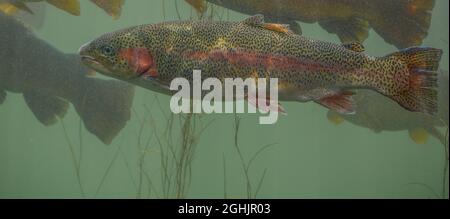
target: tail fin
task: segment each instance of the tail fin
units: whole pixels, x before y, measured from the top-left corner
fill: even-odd
[[[402,91],[390,96],[405,108],[411,111],[427,113],[427,114],[434,115],[438,112],[437,99],[438,99],[437,92],[438,83],[437,82],[437,70],[442,54],[442,50],[438,49],[422,47],[414,47],[392,54],[391,56],[398,58],[407,65],[409,81],[408,89]]]
[[[387,42],[394,45],[398,48],[404,48],[421,45],[423,40],[427,36],[431,21],[431,12],[435,4],[435,0],[397,0],[393,1],[389,0],[381,3],[376,2],[381,6],[377,7],[380,8],[379,17],[370,21],[371,25],[380,36]]]
[[[98,137],[102,142],[109,145],[112,141],[119,133],[123,129],[130,118],[131,114],[131,110],[134,94],[134,87],[125,83],[113,80],[106,80],[94,78],[86,78],[83,88],[84,93],[79,96],[78,101],[73,101],[73,103],[77,112],[80,116],[87,130]]]

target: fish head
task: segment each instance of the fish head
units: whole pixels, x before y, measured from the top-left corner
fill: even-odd
[[[139,39],[139,32],[133,28],[106,34],[84,45],[78,50],[84,64],[104,75],[116,78],[122,80],[131,80],[139,77],[146,73],[150,72],[154,68],[155,62],[153,57],[149,50],[145,46],[142,40]]]

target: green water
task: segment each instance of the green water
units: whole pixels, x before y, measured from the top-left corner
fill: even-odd
[[[448,185],[443,185],[445,155],[442,143],[431,137],[426,144],[418,145],[410,139],[407,131],[375,133],[368,129],[356,126],[346,122],[338,126],[329,122],[326,117],[327,109],[313,103],[283,103],[289,114],[281,117],[275,125],[258,125],[258,115],[238,115],[239,127],[237,138],[239,154],[235,144],[236,124],[237,118],[233,115],[220,114],[195,116],[189,120],[187,115],[173,117],[172,137],[166,137],[167,119],[171,117],[169,107],[169,97],[136,87],[132,118],[111,145],[106,146],[81,126],[79,117],[72,106],[63,120],[68,140],[61,122],[51,127],[45,127],[37,121],[23,100],[22,95],[9,93],[5,103],[0,106],[0,198],[149,198],[245,198],[249,197],[266,198],[429,198],[448,197]],[[104,33],[135,25],[195,17],[195,13],[184,1],[179,1],[176,9],[174,0],[126,1],[121,18],[114,21],[94,5],[82,0],[81,17],[72,16],[48,6],[44,26],[35,33],[63,52],[76,52],[80,46]],[[448,69],[448,19],[448,0],[438,0],[433,12],[432,25],[424,45],[444,49],[441,69]],[[372,30],[369,39],[364,43],[368,54],[380,56],[393,52],[397,48],[387,44]],[[196,136],[188,154],[182,152],[181,128],[185,121],[195,122],[195,131],[199,132],[206,127],[200,136]],[[339,43],[338,38],[327,33],[316,24],[302,24],[304,36]],[[248,16],[231,11],[220,9],[224,19],[241,20]],[[257,153],[246,175],[243,168],[252,158]],[[191,146],[189,133],[185,133]]]

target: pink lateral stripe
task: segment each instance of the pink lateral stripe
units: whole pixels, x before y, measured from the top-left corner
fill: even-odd
[[[241,51],[223,50],[217,49],[219,50],[187,52],[182,56],[186,59],[197,60],[207,60],[217,62],[223,61],[235,66],[240,67],[258,67],[263,68],[266,70],[282,70],[289,71],[293,70],[312,71],[332,71],[336,70],[336,67],[329,66],[310,60],[295,57],[261,53]]]

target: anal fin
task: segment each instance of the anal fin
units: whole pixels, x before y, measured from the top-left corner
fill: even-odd
[[[353,114],[356,112],[355,109],[355,102],[352,97],[354,94],[353,92],[345,91],[341,92],[338,92],[337,94],[330,96],[317,100],[315,101],[318,103],[323,106],[327,108],[335,111],[342,114]]]
[[[319,22],[320,26],[330,33],[337,34],[340,39],[342,43],[358,42],[362,42],[368,38],[369,34],[369,22],[365,20],[359,18],[351,17],[353,18],[345,19],[331,20],[323,21]]]
[[[68,102],[55,96],[48,96],[41,94],[28,92],[23,94],[25,101],[35,116],[40,122],[46,126],[49,126],[54,124],[58,121],[58,117],[63,118],[67,111],[69,106]]]

